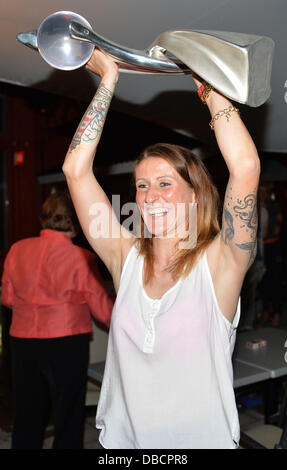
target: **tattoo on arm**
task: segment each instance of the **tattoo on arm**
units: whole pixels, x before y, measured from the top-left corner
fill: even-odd
[[[93,100],[89,106],[74,136],[69,149],[70,152],[83,142],[89,142],[94,143],[101,135],[106,117],[113,94],[104,84],[101,84],[98,89],[96,94]]]
[[[233,218],[230,212],[224,207],[223,212],[224,219],[227,226],[223,235],[223,231],[222,233],[222,237],[224,244],[225,244],[229,243],[227,242],[233,239],[234,235]]]
[[[256,239],[253,241],[248,243],[236,244],[240,249],[245,250],[250,252],[250,256],[248,266],[251,266],[253,263],[255,259],[257,251],[257,241]]]
[[[248,241],[241,243],[235,243],[236,246],[242,250],[250,251],[249,266],[253,263],[256,255],[257,244],[257,240],[256,236],[257,232],[257,204],[256,193],[249,194],[242,199],[237,198],[234,202],[234,196],[232,196],[232,188],[230,188],[230,192],[226,195],[225,204],[223,212],[223,225],[221,233],[221,237],[225,245],[233,239],[235,234],[234,223],[234,217],[238,219],[243,223],[239,228],[245,232]]]

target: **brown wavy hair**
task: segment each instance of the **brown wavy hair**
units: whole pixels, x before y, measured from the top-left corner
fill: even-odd
[[[70,195],[67,191],[62,190],[51,193],[49,197],[45,201],[42,206],[41,210],[40,219],[41,225],[43,229],[50,229],[59,231],[64,232],[69,232],[71,231],[76,233],[79,229],[79,224]]]
[[[205,166],[200,159],[193,154],[189,149],[181,146],[162,143],[149,145],[138,157],[134,164],[134,177],[137,166],[144,160],[150,157],[158,157],[167,161],[189,185],[194,191],[197,204],[197,241],[195,246],[191,249],[177,249],[176,255],[168,269],[172,269],[174,280],[182,276],[186,277],[190,273],[198,258],[204,251],[220,230],[218,217],[220,200],[218,192]],[[144,269],[144,282],[147,283],[151,280],[154,270],[154,259],[152,247],[152,238],[144,237],[144,223],[141,217],[141,235],[138,239],[139,245],[139,254],[144,256],[145,260]]]

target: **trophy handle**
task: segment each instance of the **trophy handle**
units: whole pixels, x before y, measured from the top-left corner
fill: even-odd
[[[119,64],[119,69],[122,71],[144,73],[173,73],[180,74],[187,73],[191,74],[192,72],[190,68],[175,57],[171,61],[164,55],[165,49],[156,45],[148,52],[128,48],[120,45],[108,40],[76,21],[71,21],[69,26],[71,38],[89,42],[93,44],[98,48],[107,53],[115,62]]]

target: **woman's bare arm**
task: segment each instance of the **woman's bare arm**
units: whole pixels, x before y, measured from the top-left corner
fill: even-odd
[[[63,167],[69,189],[79,220],[86,237],[90,244],[101,258],[113,276],[120,268],[123,245],[131,243],[129,238],[122,237],[122,229],[118,220],[105,193],[95,178],[93,171],[93,161],[100,139],[118,78],[118,67],[112,60],[103,53],[96,50],[86,67],[101,78],[98,89],[81,121],[73,138],[66,156]]]
[[[216,140],[229,171],[229,179],[225,194],[220,237],[216,238],[208,253],[216,292],[222,311],[232,321],[244,277],[254,259],[256,253],[257,215],[257,192],[260,174],[260,162],[255,145],[237,110],[227,111],[235,107],[228,99],[214,90],[207,99],[206,103],[209,109],[211,118],[216,117],[213,121]]]

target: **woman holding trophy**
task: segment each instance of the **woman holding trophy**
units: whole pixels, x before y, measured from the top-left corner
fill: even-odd
[[[112,59],[99,50],[95,50],[86,67],[101,78],[100,84],[76,132],[66,156],[63,168],[78,217],[88,241],[103,261],[112,276],[117,296],[112,316],[105,370],[95,425],[100,429],[100,447],[111,449],[190,449],[235,448],[239,445],[239,423],[233,388],[232,355],[240,312],[240,292],[243,280],[256,252],[256,197],[260,171],[260,163],[255,146],[238,112],[229,100],[207,84],[194,77],[199,97],[210,111],[210,125],[229,171],[221,223],[218,219],[219,197],[203,163],[186,148],[165,144],[157,144],[146,149],[135,162],[134,175],[136,190],[136,202],[141,215],[141,230],[139,236],[134,236],[119,224],[108,199],[93,174],[93,161],[118,79],[118,67]],[[89,209],[96,204],[106,207],[99,222],[107,228],[106,236],[96,237],[90,229],[95,213]],[[118,228],[117,234],[108,231],[112,225]],[[196,224],[190,223],[194,209]]]

